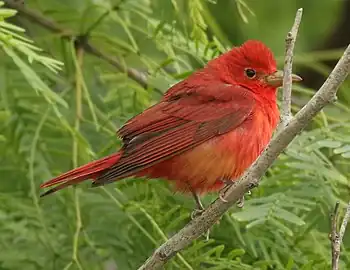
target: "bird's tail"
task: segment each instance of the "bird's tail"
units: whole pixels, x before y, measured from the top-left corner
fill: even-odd
[[[44,183],[39,187],[43,188],[50,187],[56,185],[57,186],[41,194],[40,197],[48,195],[68,186],[79,183],[85,180],[90,179],[94,179],[103,173],[103,171],[107,169],[112,166],[118,162],[121,156],[120,152],[113,154],[98,160],[91,162],[72,170],[58,176]]]

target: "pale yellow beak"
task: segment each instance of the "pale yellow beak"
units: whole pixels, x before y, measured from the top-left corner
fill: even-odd
[[[265,77],[265,80],[268,85],[275,87],[279,87],[283,85],[283,71],[278,70],[278,71]],[[302,78],[300,76],[293,74],[292,75],[292,82],[298,82],[302,81]]]

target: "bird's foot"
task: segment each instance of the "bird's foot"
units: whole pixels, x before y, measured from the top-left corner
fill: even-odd
[[[225,185],[219,192],[219,199],[225,203],[229,202],[224,198],[226,191],[235,183],[232,181],[225,181]]]
[[[205,210],[201,203],[200,206],[201,207],[199,210],[199,204],[197,204],[197,208],[194,209],[191,214],[191,218],[192,220],[198,216],[200,216]],[[209,229],[202,235],[205,237],[205,241],[208,241],[210,236],[210,229]]]
[[[243,208],[245,200],[245,198],[243,195],[237,202],[237,207],[242,208]],[[247,195],[251,195],[251,191],[249,191],[248,190]]]
[[[243,208],[245,200],[245,198],[243,195],[237,202],[237,207],[239,208]]]
[[[196,217],[201,215],[204,211],[206,209],[200,209],[196,208],[192,211],[191,215],[191,219],[197,218]]]
[[[219,192],[219,199],[225,203],[229,202],[224,198],[226,191],[236,182],[231,181],[227,181],[225,186]],[[242,208],[244,205],[245,198],[243,195],[237,202],[237,206],[240,208]],[[249,190],[247,193],[247,195],[251,195],[251,191]]]
[[[192,220],[197,217],[201,215],[205,210],[203,207],[203,209],[199,209],[197,208],[193,210],[191,214],[191,218]],[[205,239],[205,241],[208,241],[210,237],[210,229],[209,229],[204,233],[203,234],[203,235]]]

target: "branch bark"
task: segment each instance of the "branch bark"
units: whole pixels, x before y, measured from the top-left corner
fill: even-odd
[[[281,128],[280,130],[265,149],[260,156],[235,184],[227,190],[223,197],[227,202],[218,199],[213,202],[202,214],[191,221],[183,228],[158,248],[154,252],[138,270],[152,270],[160,268],[176,254],[183,249],[191,244],[191,242],[199,237],[218,221],[223,214],[248,191],[258,185],[262,176],[278,156],[288,145],[295,137],[299,133],[305,128],[315,115],[325,107],[329,103],[336,101],[336,94],[339,87],[343,82],[349,73],[350,69],[350,44],[341,58],[323,85],[312,98],[295,116],[286,126]]]
[[[125,72],[129,78],[133,80],[143,87],[143,88],[147,88],[148,86],[146,73],[137,70],[126,66],[121,63],[115,58],[108,55],[99,49],[90,42],[88,36],[82,36],[70,29],[65,28],[61,26],[55,22],[47,18],[41,14],[36,11],[26,8],[22,3],[11,0],[3,0],[9,8],[15,9],[21,14],[26,17],[33,22],[51,31],[59,34],[62,38],[67,39],[74,39],[83,47],[86,52],[99,58],[107,62],[116,68],[121,72]],[[162,93],[159,89],[155,89],[159,92]]]
[[[339,214],[339,202],[336,202],[336,204],[333,213],[331,217],[331,235],[330,235],[332,251],[332,270],[338,270],[338,266],[340,251],[340,245],[338,233],[337,228],[337,222]]]
[[[339,270],[339,264],[340,250],[343,239],[349,219],[350,219],[350,202],[349,202],[339,231],[339,233],[337,228],[338,226],[337,221],[338,223],[339,209],[339,202],[337,202],[334,209],[332,216],[331,223],[331,238],[330,236],[332,251],[332,270]]]
[[[292,79],[292,74],[293,52],[294,48],[302,16],[303,8],[298,9],[296,14],[294,23],[290,31],[289,31],[285,40],[286,44],[286,49],[284,65],[283,91],[283,96],[281,110],[281,127],[286,126],[291,119],[292,119],[291,106]]]

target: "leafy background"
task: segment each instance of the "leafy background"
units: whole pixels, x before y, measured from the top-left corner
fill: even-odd
[[[294,70],[305,78],[303,85],[294,87],[293,107],[295,111],[306,102],[323,81],[349,41],[349,1],[321,0],[316,1],[198,0],[30,0],[22,1],[6,0],[0,11],[0,180],[0,269],[136,269],[164,241],[188,222],[193,205],[193,198],[175,193],[164,181],[125,180],[102,188],[90,189],[88,183],[39,200],[39,185],[44,181],[74,167],[115,151],[121,145],[114,133],[127,119],[156,102],[167,88],[222,52],[251,38],[263,40],[275,53],[280,65],[283,64],[284,38],[292,23],[297,8],[304,7],[304,15],[297,43]],[[166,265],[166,269],[330,269],[329,218],[335,203],[339,199],[342,209],[349,198],[350,121],[349,123],[350,97],[348,80],[340,90],[338,102],[320,113],[309,127],[296,138],[268,172],[261,185],[247,199],[243,209],[234,208],[212,229],[209,242],[201,238]],[[349,238],[346,234],[341,256],[342,269],[350,265]],[[208,205],[217,195],[211,194],[202,199]],[[135,68],[142,75],[135,77]]]

